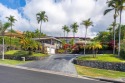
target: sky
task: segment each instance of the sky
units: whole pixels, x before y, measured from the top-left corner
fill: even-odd
[[[93,22],[93,24],[94,26],[89,27],[87,37],[91,37],[92,38],[96,36],[98,32],[107,30],[108,26],[113,22],[113,15],[114,11],[113,11],[108,14],[104,16],[103,14],[104,10],[105,10],[108,8],[106,2],[108,0],[98,0],[96,3],[95,0],[56,0],[56,3],[55,0],[0,0],[0,20],[4,23],[8,21],[6,18],[7,17],[11,15],[15,16],[15,20],[16,18],[17,20],[14,24],[13,29],[23,31],[30,30],[28,31],[33,31],[40,28],[40,24],[38,24],[36,18],[36,14],[41,11],[45,11],[49,21],[42,24],[42,32],[50,36],[62,37],[63,35],[63,33],[62,26],[67,25],[69,26],[75,22],[76,22],[79,24],[78,33],[76,33],[76,37],[84,37],[85,35],[85,26],[81,25],[80,25],[83,20],[87,20],[90,17]],[[122,22],[124,25],[125,20],[125,16],[123,15]],[[69,36],[72,37],[73,35],[72,31],[71,33],[70,31]],[[124,15],[124,12],[123,13]]]

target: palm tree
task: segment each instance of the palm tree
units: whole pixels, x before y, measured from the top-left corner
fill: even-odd
[[[39,39],[41,35],[41,30],[42,22],[47,22],[48,20],[48,16],[44,14],[47,12],[43,11],[42,11],[38,13],[37,12],[36,17],[39,25],[40,22],[40,30]]]
[[[65,34],[66,30],[67,32],[68,26],[64,25],[62,28],[64,33],[64,38],[66,35]]]
[[[67,38],[68,36],[68,32],[69,34],[70,30],[68,27],[66,30],[67,34]]]
[[[122,12],[124,8],[125,10],[124,2],[125,4],[125,0],[113,0],[116,1],[118,4],[118,10],[120,15],[119,26],[119,38],[118,51],[118,55],[120,58],[120,51],[121,39],[121,23],[122,17],[121,19],[122,15]]]
[[[106,3],[108,3],[108,7],[111,7],[109,8],[104,11],[104,15],[105,15],[113,10],[115,11],[114,16],[114,21],[112,25],[113,27],[113,36],[114,41],[113,52],[114,56],[115,54],[115,37],[116,39],[115,33],[116,21],[118,14],[119,16],[118,7],[119,5],[117,4],[119,3],[114,0],[111,0]]]
[[[75,37],[75,33],[79,32],[78,31],[79,24],[78,26],[77,22],[76,22],[72,24],[71,23],[71,27],[73,34],[74,39]]]
[[[85,50],[86,42],[87,30],[89,26],[93,26],[93,23],[90,18],[86,20],[83,20],[81,24],[82,25],[84,25],[86,30],[85,35],[85,41],[84,52],[84,56],[85,54]]]
[[[11,24],[9,23],[8,22],[3,24],[0,22],[0,34],[2,34],[3,40],[3,51],[2,56],[2,60],[4,60],[4,35],[5,31],[9,28]]]
[[[93,54],[93,58],[96,57],[97,51],[98,49],[102,49],[102,44],[101,46],[100,42],[98,42],[94,41],[87,46],[89,47],[87,48],[92,49]]]
[[[10,42],[10,48],[11,46],[11,42],[12,30],[13,22],[14,24],[16,20],[17,21],[14,17],[15,16],[10,15],[9,17],[5,17],[7,18],[11,25],[11,29]]]

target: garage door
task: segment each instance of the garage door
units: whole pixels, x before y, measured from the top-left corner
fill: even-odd
[[[55,54],[55,49],[53,48],[47,47],[47,50],[48,54]]]

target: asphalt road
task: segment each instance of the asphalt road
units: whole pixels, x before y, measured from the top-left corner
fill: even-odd
[[[93,80],[83,79],[68,77],[64,76],[51,74],[38,72],[26,70],[21,69],[13,68],[8,67],[0,66],[0,83],[107,83],[105,82],[97,81]]]
[[[72,64],[72,59],[76,57],[77,56],[79,55],[71,54],[55,54],[57,55],[52,55],[46,59],[39,61],[37,61],[31,62],[20,66],[22,66],[30,68],[34,68],[38,69],[47,70],[59,72],[62,72],[68,74],[72,74],[77,75],[77,73],[73,63]]]

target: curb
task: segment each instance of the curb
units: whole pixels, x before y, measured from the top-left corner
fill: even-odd
[[[114,79],[105,78],[97,77],[92,77],[84,75],[80,76],[82,75],[77,75],[81,78],[84,77],[97,80],[102,81],[110,82],[115,83],[125,83],[125,81],[121,79],[116,79],[118,80]]]

